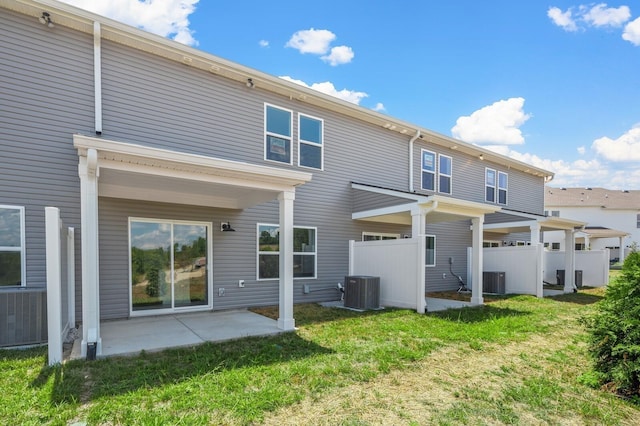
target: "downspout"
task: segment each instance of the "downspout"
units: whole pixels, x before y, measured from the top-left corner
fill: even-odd
[[[102,98],[101,75],[101,27],[100,23],[96,21],[94,24],[94,91],[95,113],[95,134],[100,136],[102,132]]]
[[[418,128],[415,135],[410,139],[409,144],[409,192],[414,192],[414,178],[413,174],[414,166],[413,155],[414,147],[414,143],[417,139],[421,137],[421,132]]]

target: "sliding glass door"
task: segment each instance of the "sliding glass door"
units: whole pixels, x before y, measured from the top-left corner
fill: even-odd
[[[130,265],[131,287],[131,312],[162,311],[170,312],[183,309],[207,307],[211,305],[210,256],[211,225],[206,223],[175,221],[164,221],[148,219],[130,219]]]

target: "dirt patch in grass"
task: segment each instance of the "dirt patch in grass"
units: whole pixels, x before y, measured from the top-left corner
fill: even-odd
[[[435,352],[424,361],[408,365],[406,369],[396,370],[368,382],[350,385],[320,397],[308,397],[299,403],[282,409],[265,418],[266,425],[403,424],[585,424],[582,412],[587,413],[588,423],[607,424],[611,413],[601,412],[603,406],[612,406],[606,402],[607,395],[576,384],[576,377],[587,368],[587,360],[575,354],[583,354],[580,331],[559,328],[552,333],[532,335],[528,340],[504,345],[492,344],[476,349],[463,345],[455,347],[447,346]],[[630,420],[620,422],[619,416],[615,424],[637,424],[637,411],[630,407],[625,417]],[[571,396],[572,402],[564,402],[558,395]],[[578,410],[574,405],[577,398],[584,407]]]

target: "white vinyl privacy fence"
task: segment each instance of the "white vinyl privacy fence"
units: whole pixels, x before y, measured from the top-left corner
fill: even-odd
[[[420,270],[424,278],[424,266],[419,269],[419,245],[417,239],[397,239],[393,240],[373,241],[350,241],[350,250],[349,275],[359,275],[376,276],[380,278],[380,304],[384,306],[414,309],[419,310],[424,306],[425,295],[424,290],[420,284],[424,282],[419,275]]]
[[[528,246],[501,247],[495,248],[487,248],[483,249],[483,271],[488,272],[505,272],[505,292],[508,294],[527,294],[543,297],[543,280],[544,260],[543,255],[544,249],[542,243]]]
[[[75,327],[75,270],[74,229],[64,227],[60,217],[59,208],[45,207],[46,246],[47,307],[48,341],[48,363],[51,365],[62,362],[63,342],[71,327]]]
[[[609,281],[609,249],[603,250],[583,250],[575,251],[575,271],[582,271],[582,286],[599,287],[607,285]],[[545,251],[545,260],[544,281],[555,284],[557,270],[564,270],[564,251]]]

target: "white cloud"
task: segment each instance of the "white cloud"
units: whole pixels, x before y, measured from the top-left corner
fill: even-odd
[[[308,30],[302,30],[295,32],[285,46],[297,49],[301,54],[309,53],[318,55],[322,55],[321,59],[333,66],[349,63],[355,56],[351,47],[342,45],[343,46],[330,47],[331,43],[336,39],[336,35],[332,32],[328,30],[317,30],[312,28]]]
[[[501,145],[524,144],[524,138],[519,127],[525,123],[531,116],[523,111],[525,99],[520,97],[497,101],[490,106],[486,106],[474,112],[469,116],[463,116],[457,119],[455,126],[451,129],[453,137],[472,143]]]
[[[608,26],[619,27],[629,20],[631,16],[630,10],[628,6],[621,6],[617,8],[608,8],[606,3],[601,3],[593,7],[583,14],[583,18],[587,23],[596,27]]]
[[[572,13],[570,9],[564,12],[563,12],[557,7],[550,7],[547,12],[547,16],[558,26],[562,28],[566,31],[577,31],[577,26],[575,22],[572,17]]]
[[[323,55],[329,51],[329,47],[331,43],[336,38],[335,34],[328,30],[316,30],[312,28],[308,30],[302,30],[295,32],[285,46],[286,47],[290,47],[296,49],[301,53],[309,53]]]
[[[334,85],[330,82],[314,83],[310,85],[300,80],[294,79],[288,76],[281,76],[280,78],[326,94],[358,105],[362,99],[368,97],[368,93],[349,90],[347,89],[337,90]]]
[[[321,59],[328,63],[332,66],[336,66],[342,64],[349,63],[353,59],[354,55],[352,48],[347,46],[338,46],[332,48],[329,55],[322,56]]]
[[[624,40],[628,41],[637,46],[640,46],[640,17],[628,23],[625,27],[622,37]]]
[[[265,48],[269,47],[269,41],[265,40],[260,40],[259,42],[259,46]]]
[[[611,161],[617,162],[636,161],[640,161],[640,125],[638,125],[629,130],[617,139],[612,139],[608,137],[604,137],[597,139],[593,142],[592,147],[598,154]]]
[[[586,148],[583,146],[581,146],[577,148],[577,150],[580,155],[584,155],[586,151]]]
[[[386,110],[386,109],[383,103],[378,102],[373,109],[373,110],[381,112]]]
[[[98,1],[88,0],[61,0],[67,3],[118,21],[130,25],[137,27],[161,36],[170,38],[181,43],[194,46],[199,43],[193,37],[194,32],[189,27],[190,23],[188,18],[195,10],[195,6],[199,0],[161,0],[151,1],[123,0]]]

